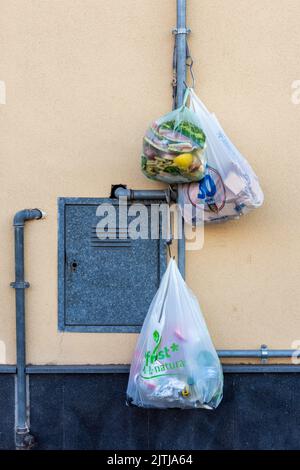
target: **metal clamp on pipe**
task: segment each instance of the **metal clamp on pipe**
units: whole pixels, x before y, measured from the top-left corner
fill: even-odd
[[[261,346],[261,362],[262,364],[266,364],[268,360],[269,355],[268,346],[264,344],[262,345]]]
[[[189,35],[191,33],[191,29],[189,28],[182,27],[180,28],[173,28],[172,30],[172,34],[176,35],[180,34],[184,34]]]
[[[26,281],[19,281],[17,282],[11,282],[10,285],[12,288],[17,289],[25,289],[30,287],[30,283]]]

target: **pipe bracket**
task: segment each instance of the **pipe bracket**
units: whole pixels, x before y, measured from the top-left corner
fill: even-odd
[[[269,355],[268,346],[264,344],[262,345],[261,346],[261,362],[262,364],[266,364],[268,361]]]
[[[184,34],[189,35],[191,33],[191,29],[189,28],[174,28],[172,29],[172,33],[173,35]]]
[[[12,288],[17,289],[25,289],[30,287],[30,283],[26,281],[17,281],[15,282],[11,282],[10,285]]]

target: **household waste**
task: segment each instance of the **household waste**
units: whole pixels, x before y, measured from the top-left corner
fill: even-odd
[[[141,167],[144,174],[151,179],[165,182],[170,184],[175,183],[187,183],[201,180],[205,174],[206,164],[206,156],[205,151],[206,143],[206,137],[203,131],[199,120],[195,113],[185,105],[191,90],[187,88],[182,106],[168,114],[153,122],[146,132],[143,141],[143,152],[141,158]]]
[[[192,89],[190,89],[190,110],[196,114],[206,136],[206,149],[207,163],[205,175],[199,183],[193,183],[184,186],[184,202],[186,208],[183,214],[187,222],[198,223],[220,222],[237,218],[262,205],[264,198],[258,179],[250,165],[230,140],[221,126],[215,114],[209,112],[205,106]]]
[[[217,354],[212,342],[197,300],[192,291],[188,288],[179,271],[175,261],[171,259],[162,280],[159,288],[151,304],[139,337],[132,361],[127,391],[127,403],[141,407],[150,408],[204,408],[211,409],[216,408],[222,399],[223,391],[223,377],[222,368]]]

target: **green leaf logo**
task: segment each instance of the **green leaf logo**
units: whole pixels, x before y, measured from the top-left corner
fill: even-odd
[[[160,337],[160,335],[158,331],[156,329],[153,333],[153,338],[155,342],[155,343],[159,343]]]

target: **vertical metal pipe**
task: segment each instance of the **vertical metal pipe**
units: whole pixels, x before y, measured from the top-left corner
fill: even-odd
[[[177,30],[176,39],[177,61],[177,94],[176,99],[177,107],[182,105],[185,90],[186,72],[186,33],[183,32],[186,30],[186,0],[177,0]]]
[[[177,26],[176,43],[177,65],[177,94],[176,99],[177,107],[182,106],[185,89],[186,73],[186,0],[177,0]],[[184,279],[185,277],[185,247],[184,224],[184,220],[179,214],[178,221],[179,226],[177,232],[181,235],[178,241],[178,267]],[[182,185],[178,185],[178,204],[182,206],[183,204],[183,192]]]
[[[20,286],[16,288],[15,296],[16,298],[16,331],[17,365],[17,402],[19,405],[17,409],[17,432],[24,433],[27,431],[26,416],[26,392],[25,369],[25,289]],[[16,283],[20,283],[24,282],[24,226],[15,226],[15,277]]]
[[[16,314],[16,333],[17,367],[17,376],[16,407],[17,411],[16,422],[16,449],[30,449],[34,444],[34,437],[30,434],[27,419],[26,380],[26,353],[25,330],[25,289],[29,287],[29,283],[25,281],[24,262],[24,228],[26,220],[41,219],[46,215],[39,209],[26,209],[16,213],[13,224],[14,225],[15,247],[15,281],[10,284],[15,290]]]

